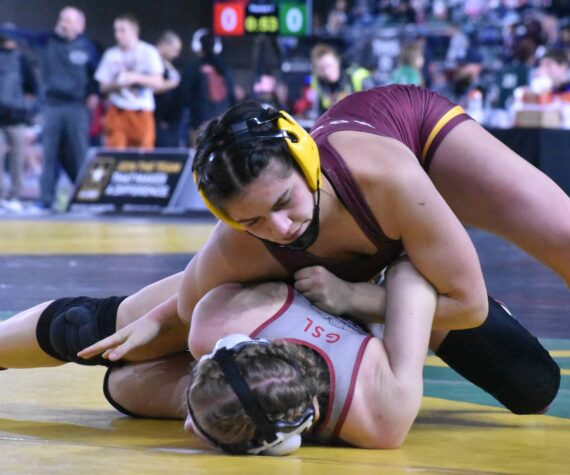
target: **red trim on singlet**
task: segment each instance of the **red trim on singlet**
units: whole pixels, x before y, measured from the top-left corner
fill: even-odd
[[[334,404],[334,400],[336,395],[335,387],[336,383],[336,378],[334,366],[328,355],[320,348],[306,341],[293,338],[283,338],[282,340],[292,343],[295,343],[309,348],[318,353],[325,361],[329,370],[329,400],[325,417],[321,423],[319,423],[319,429],[310,435],[313,436],[318,435],[326,427],[331,416]]]
[[[372,340],[373,336],[367,336],[361,345],[357,357],[356,361],[354,366],[350,384],[349,392],[345,401],[343,409],[340,415],[336,425],[332,433],[332,437],[339,437],[340,432],[348,414],[352,401],[354,394],[355,386],[363,356],[368,343]]]
[[[282,315],[286,311],[288,310],[292,303],[294,298],[294,293],[292,287],[289,285],[287,285],[288,294],[286,300],[283,305],[279,308],[275,314],[263,323],[250,333],[250,338],[254,338],[266,327]]]

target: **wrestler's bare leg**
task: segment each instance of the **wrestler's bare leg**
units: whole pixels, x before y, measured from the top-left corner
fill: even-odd
[[[34,307],[23,311],[5,321],[0,322],[0,367],[5,368],[17,368],[50,367],[62,365],[64,363],[48,355],[41,349],[36,338],[36,330],[37,322],[43,310],[48,306],[50,302],[45,302]]]
[[[117,330],[118,330],[141,317],[177,293],[183,273],[180,272],[145,287],[141,290],[124,300],[119,307],[117,318]],[[183,351],[188,350],[188,334],[189,328],[179,318],[173,324],[150,343],[143,347],[132,350],[125,359],[129,361],[135,361],[148,360]]]
[[[510,241],[558,273],[570,288],[570,198],[548,177],[496,139],[474,121],[466,121],[455,127],[443,140],[434,155],[429,174],[436,187],[462,222],[492,232]]]
[[[143,417],[174,419],[184,419],[186,415],[185,393],[190,381],[189,366],[192,360],[189,351],[150,361],[134,363],[111,369],[108,381],[108,393],[112,400],[133,414]]]
[[[50,302],[45,302],[22,312],[0,323],[0,368],[23,368],[60,366],[62,362],[46,354],[40,347],[37,341],[36,334],[37,323],[43,310],[48,306]],[[146,287],[123,301],[118,308],[117,319],[118,328],[143,315],[177,292],[181,274],[176,274]],[[179,326],[175,325],[150,345],[140,350],[140,356],[134,352],[130,357],[136,359],[137,357],[147,359],[184,350],[187,346],[187,337],[188,329],[180,322]]]

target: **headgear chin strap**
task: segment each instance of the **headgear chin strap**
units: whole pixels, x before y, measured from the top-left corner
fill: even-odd
[[[236,144],[242,143],[259,139],[276,138],[284,139],[291,155],[301,170],[310,189],[314,192],[319,190],[322,180],[319,152],[316,143],[307,131],[301,126],[285,111],[263,110],[259,116],[231,124]],[[239,230],[245,230],[245,226],[234,220],[208,200],[202,189],[200,173],[197,167],[193,167],[193,177],[201,197],[207,207],[218,219]],[[276,129],[268,131],[259,131],[259,126],[271,122],[275,124]],[[216,154],[214,151],[207,160],[215,159]]]
[[[320,226],[319,216],[320,210],[320,190],[317,190],[317,195],[313,210],[313,216],[306,230],[294,241],[287,244],[281,245],[275,243],[258,237],[261,240],[271,245],[285,248],[297,251],[301,251],[306,249],[314,243],[318,237]]]
[[[220,339],[216,344],[212,353],[203,356],[200,360],[213,359],[219,364],[228,382],[239,399],[244,409],[256,426],[255,436],[252,440],[241,444],[226,444],[219,441],[206,432],[199,424],[190,404],[188,396],[187,403],[189,412],[195,427],[211,442],[225,451],[232,454],[273,455],[286,455],[298,449],[302,442],[301,434],[313,424],[315,411],[313,406],[309,405],[301,417],[295,421],[270,421],[243,377],[233,358],[247,345],[269,345],[270,341],[262,339],[252,339],[242,334],[233,334]]]

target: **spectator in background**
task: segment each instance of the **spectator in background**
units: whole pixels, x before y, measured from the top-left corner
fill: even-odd
[[[344,28],[348,21],[348,5],[347,0],[336,0],[334,6],[328,14],[325,28],[327,33],[332,36],[339,36]]]
[[[507,109],[512,98],[515,89],[521,86],[527,85],[529,82],[531,70],[535,62],[535,55],[537,47],[536,41],[532,38],[527,36],[520,39],[514,46],[512,60],[504,65],[498,73],[497,81],[499,86],[498,108]]]
[[[388,13],[390,17],[391,23],[410,24],[416,23],[417,13],[415,9],[410,0],[400,0],[397,2],[385,2],[388,3],[384,7],[386,13]]]
[[[60,167],[64,169],[72,182],[76,179],[88,148],[89,113],[88,109],[94,109],[98,102],[96,83],[92,80],[98,57],[95,47],[83,34],[85,27],[85,17],[82,11],[73,7],[66,7],[61,10],[53,32],[31,32],[26,30],[5,28],[0,29],[0,33],[25,40],[33,47],[38,48],[41,56],[41,64],[43,87],[45,99],[42,111],[43,121],[42,137],[44,153],[44,162],[40,181],[41,193],[38,209],[49,209],[53,206]]]
[[[286,105],[286,97],[283,99],[280,88],[285,86],[279,83],[277,78],[275,75],[268,73],[264,73],[255,79],[252,89],[251,99],[252,99],[262,104],[267,105],[277,110],[287,109]]]
[[[541,90],[535,92],[546,92],[561,93],[570,91],[569,60],[565,51],[561,50],[553,49],[544,54],[540,60],[531,83],[531,90],[536,89],[533,87],[540,82]]]
[[[319,115],[323,113],[340,100],[352,93],[367,89],[373,86],[372,79],[370,73],[367,69],[356,66],[352,66],[345,70],[343,70],[341,57],[334,48],[326,44],[317,44],[311,51],[312,74],[311,83],[311,87],[315,95],[313,106]]]
[[[459,61],[466,56],[470,47],[470,41],[468,36],[462,31],[461,27],[455,25],[451,25],[450,30],[451,32],[449,44],[447,51],[445,60],[448,67],[453,67]]]
[[[38,87],[34,73],[28,60],[19,50],[16,41],[0,35],[0,205],[3,209],[14,212],[21,212],[23,208],[20,198],[22,183],[22,173],[26,135],[26,126],[30,120],[33,112],[33,98],[38,94]],[[7,194],[3,188],[5,161],[9,149],[9,166],[11,185],[11,190]]]
[[[481,55],[474,48],[469,48],[465,55],[457,60],[456,64],[450,71],[450,80],[447,86],[441,93],[454,102],[460,105],[465,109],[471,108],[469,102],[471,93],[476,90],[483,94],[479,82],[483,67]]]
[[[422,69],[424,65],[424,58],[422,45],[418,42],[406,42],[401,49],[398,66],[394,70],[392,74],[392,82],[396,84],[404,84],[420,86],[424,86],[424,80],[422,74]]]
[[[156,147],[179,147],[181,136],[182,105],[179,86],[181,77],[173,63],[180,55],[182,48],[182,42],[179,36],[175,32],[168,30],[162,33],[156,44],[157,49],[162,60],[164,69],[162,86],[155,90],[155,105]]]
[[[236,103],[234,92],[234,85],[232,72],[221,58],[222,47],[221,40],[213,36],[208,29],[203,28],[196,31],[192,40],[192,49],[197,56],[196,60],[192,61],[186,69],[184,73],[181,85],[184,103],[190,112],[190,145],[194,143],[195,134],[202,123],[221,114],[228,108]]]
[[[558,39],[555,45],[556,49],[563,49],[570,52],[570,18],[566,18],[561,20],[559,26]]]
[[[110,104],[105,119],[105,146],[115,148],[137,147],[151,150],[155,144],[155,126],[154,115],[155,105],[153,92],[163,86],[163,63],[155,47],[139,39],[139,24],[137,19],[129,13],[116,18],[114,22],[114,34],[117,45],[106,51],[95,74],[95,78],[100,84],[101,92],[107,94]]]

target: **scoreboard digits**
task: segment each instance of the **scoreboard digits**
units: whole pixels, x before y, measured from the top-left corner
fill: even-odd
[[[305,36],[310,33],[310,8],[306,5],[312,0],[294,0],[271,3],[257,3],[253,1],[248,3],[241,1],[220,1],[214,4],[214,33],[219,36],[241,36],[245,34],[278,34],[286,36]]]

